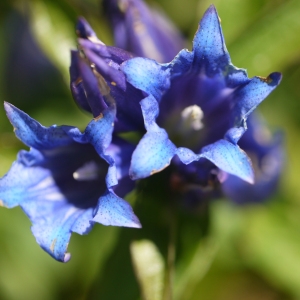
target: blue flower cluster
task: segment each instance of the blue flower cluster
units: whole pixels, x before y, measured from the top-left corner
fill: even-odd
[[[165,169],[171,164],[170,189],[181,194],[186,198],[195,197],[200,200],[205,194],[217,191],[238,203],[263,200],[274,190],[280,174],[283,154],[280,137],[268,134],[267,128],[253,111],[281,81],[281,74],[275,72],[265,78],[261,77],[248,78],[246,71],[233,66],[226,48],[217,12],[214,6],[210,6],[201,20],[193,41],[192,51],[184,49],[184,40],[176,29],[159,13],[150,9],[140,0],[104,0],[104,6],[113,28],[116,47],[108,46],[99,40],[89,24],[81,17],[77,22],[78,50],[71,51],[70,88],[74,99],[79,106],[94,116],[83,133],[73,126],[57,126],[45,127],[11,104],[5,102],[5,110],[17,136],[30,150],[22,150],[8,172],[0,181],[0,205],[10,208],[20,205],[32,223],[32,231],[39,245],[57,260],[65,262],[70,258],[67,248],[72,232],[87,234],[96,222],[106,225],[133,227],[140,228],[141,224],[128,203],[122,198],[134,188],[134,180],[146,178]],[[141,137],[136,146],[121,137],[123,133],[135,133]]]

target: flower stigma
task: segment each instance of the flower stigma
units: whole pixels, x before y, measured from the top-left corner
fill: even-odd
[[[182,110],[181,115],[182,124],[184,128],[182,129],[186,129],[188,130],[192,129],[196,131],[197,131],[203,128],[204,127],[204,123],[203,125],[202,121],[204,115],[202,109],[197,105],[191,105]]]
[[[99,170],[100,172],[98,165],[93,161],[92,161],[85,163],[82,167],[78,168],[73,174],[73,178],[78,181],[86,181],[95,180],[99,178]]]
[[[200,143],[204,136],[205,130],[204,132],[205,126],[204,113],[200,106],[194,104],[189,106],[185,107],[181,110],[176,110],[172,112],[168,119],[164,122],[162,127],[166,129],[171,140],[176,145],[180,147],[188,147],[193,149]]]

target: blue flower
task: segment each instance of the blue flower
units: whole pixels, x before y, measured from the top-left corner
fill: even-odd
[[[128,191],[128,174],[129,160],[133,150],[132,146],[119,138],[112,138],[113,125],[115,116],[115,104],[110,104],[95,118],[88,125],[82,134],[76,127],[68,126],[57,126],[45,127],[11,104],[5,103],[6,114],[14,127],[15,135],[25,144],[30,147],[29,151],[21,150],[8,173],[0,181],[0,191],[1,205],[10,208],[20,205],[32,223],[32,232],[41,247],[58,261],[67,262],[70,258],[70,254],[66,252],[72,232],[87,234],[96,222],[106,225],[134,227],[141,227],[140,223],[129,204],[119,196],[124,196]]]
[[[170,62],[174,57],[185,45],[185,43],[181,35],[175,27],[166,18],[161,12],[148,8],[145,3],[139,0],[103,0],[104,10],[110,20],[113,27],[114,38],[116,46],[134,53],[138,56],[152,58],[159,62]]]
[[[233,66],[226,48],[218,16],[214,6],[210,6],[200,23],[193,41],[193,48],[191,52],[185,49],[181,51],[170,63],[160,64],[153,60],[146,58],[134,58],[126,61],[120,66],[125,75],[128,82],[144,93],[146,97],[140,102],[143,115],[146,132],[133,153],[130,170],[130,176],[134,179],[145,178],[164,169],[172,163],[177,169],[182,181],[195,185],[206,187],[210,185],[212,176],[221,183],[225,174],[241,179],[254,189],[258,186],[254,184],[254,173],[251,161],[245,152],[239,147],[238,142],[247,129],[247,118],[264,99],[274,90],[281,80],[281,74],[276,72],[271,74],[266,78],[258,77],[248,78],[246,71]],[[228,193],[228,186],[224,182],[223,186],[226,194],[234,197],[236,184],[231,184],[232,193]],[[257,144],[253,148],[258,156],[263,147]],[[259,185],[269,190],[265,181],[258,181]],[[277,178],[281,168],[276,169]],[[274,154],[269,146],[270,155]]]
[[[111,97],[116,101],[117,109],[117,113],[114,130],[115,133],[133,131],[143,128],[143,120],[139,103],[144,96],[142,92],[134,87],[126,81],[125,76],[120,70],[120,65],[125,61],[134,57],[134,55],[121,49],[104,45],[98,38],[87,22],[81,17],[77,24],[76,31],[78,35],[79,50],[71,52],[70,81],[70,87],[75,101],[80,107],[96,116],[106,105],[103,99],[103,94],[99,90],[99,84],[103,85],[102,81],[104,80],[105,84],[109,90]]]
[[[140,0],[121,0],[117,1],[105,1],[106,9],[110,12],[117,45],[124,47],[133,54],[121,49],[104,45],[99,39],[84,19],[80,19],[77,26],[77,33],[79,37],[79,49],[71,62],[71,83],[74,99],[84,110],[92,111],[85,98],[86,92],[79,79],[85,76],[81,65],[85,64],[94,80],[101,74],[110,88],[115,99],[118,110],[115,122],[115,132],[136,131],[143,135],[131,157],[130,176],[134,180],[148,177],[166,168],[172,163],[171,183],[177,182],[180,187],[184,184],[184,191],[196,186],[201,199],[204,190],[214,190],[221,185],[223,192],[235,200],[242,186],[253,191],[254,200],[270,194],[278,180],[282,165],[277,166],[273,179],[269,176],[257,176],[254,181],[254,173],[262,174],[262,164],[251,163],[250,158],[256,157],[260,162],[265,157],[282,158],[282,150],[274,151],[281,148],[281,142],[274,143],[270,140],[268,146],[255,142],[253,129],[247,132],[247,127],[253,128],[252,122],[247,126],[247,119],[259,104],[274,90],[281,80],[281,74],[276,72],[265,78],[261,77],[248,78],[246,71],[233,66],[226,48],[218,16],[214,6],[210,6],[200,23],[194,38],[192,51],[182,49],[170,63],[159,63],[155,60],[165,61],[170,57],[169,48],[178,50],[182,41],[179,35],[171,33],[167,30],[159,35],[155,33],[158,27],[153,13]],[[156,51],[149,53],[146,46],[146,41],[155,46]],[[95,103],[96,110],[102,109],[99,95]],[[168,47],[164,44],[171,36],[175,46],[169,43]],[[258,131],[265,127],[257,122]],[[259,193],[257,189],[265,189],[264,193]],[[243,196],[240,195],[240,201],[235,202],[243,202]],[[164,59],[158,59],[157,53]],[[133,57],[138,54],[145,57]],[[154,56],[156,60],[148,59]],[[251,152],[250,157],[245,152]]]

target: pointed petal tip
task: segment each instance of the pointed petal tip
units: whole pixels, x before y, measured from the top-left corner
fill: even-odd
[[[258,78],[262,81],[266,83],[270,86],[272,86],[276,87],[281,81],[282,77],[282,73],[278,72],[275,72],[271,73],[268,77],[264,77],[256,76]]]
[[[136,216],[135,218],[132,222],[125,225],[124,226],[124,227],[137,228],[139,229],[143,227],[142,226],[138,218]]]
[[[248,172],[250,173],[246,176],[244,176],[240,177],[243,180],[248,183],[252,185],[255,183],[255,177],[253,168],[252,163],[250,160],[251,166],[251,172]],[[238,177],[240,176],[236,176]]]
[[[99,198],[98,205],[94,216],[91,222],[96,222],[106,226],[113,226],[126,227],[141,228],[141,224],[138,218],[134,213],[132,208],[129,203],[124,200],[116,195],[112,192],[108,191],[106,194]]]
[[[8,102],[4,101],[4,108],[6,112],[7,113],[13,109],[14,108],[15,108],[13,105]]]
[[[21,113],[26,114],[23,112],[15,106],[10,103],[5,101],[4,104],[4,108],[6,112],[6,114],[11,123],[13,122],[13,115],[16,111],[17,114],[23,114]]]
[[[234,175],[251,184],[255,183],[254,182],[254,172],[251,160],[247,155],[238,145],[234,144],[227,140],[221,139],[214,143],[204,147],[201,152],[200,157],[207,159],[213,163],[217,167],[221,170],[229,174]]]
[[[75,28],[77,36],[83,38],[87,38],[87,34],[88,34],[87,30],[87,26],[89,27],[87,22],[84,17],[78,17],[76,24],[76,26]]]
[[[71,258],[71,254],[69,253],[65,253],[63,261],[64,263],[68,262]]]
[[[249,174],[245,176],[239,176],[229,172],[229,174],[236,176],[248,183],[252,185],[255,183],[254,173],[252,169],[252,171],[251,174]]]
[[[211,4],[207,10],[208,11],[213,12],[217,12],[216,9],[215,5],[213,4]]]
[[[206,11],[205,10],[204,16],[208,14],[212,14],[216,15],[219,20],[219,17],[217,11],[217,10],[214,4],[211,4]]]
[[[6,205],[5,205],[3,200],[0,200],[0,207],[6,207]]]
[[[267,77],[269,80],[270,82],[271,80],[270,85],[277,85],[281,82],[282,78],[282,73],[278,72],[274,72],[272,73]]]
[[[246,180],[247,182],[253,185],[254,185],[255,182],[254,175],[251,177],[247,179],[249,180]]]
[[[134,214],[132,211],[132,215],[127,219],[125,218],[121,220],[115,220],[112,218],[108,219],[101,216],[97,215],[90,221],[92,222],[96,222],[106,226],[115,226],[119,227],[136,228],[142,228],[142,226],[139,220]]]

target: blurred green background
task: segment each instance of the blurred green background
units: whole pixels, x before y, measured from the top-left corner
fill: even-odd
[[[237,207],[224,199],[210,203],[209,234],[205,234],[200,216],[183,215],[178,236],[180,247],[176,261],[176,272],[174,280],[174,299],[230,300],[241,299],[247,300],[300,299],[300,155],[300,0],[214,0],[214,4],[221,18],[226,43],[234,65],[248,70],[249,76],[259,75],[265,76],[274,71],[283,72],[283,80],[279,87],[267,98],[259,108],[273,130],[281,129],[285,132],[286,163],[278,192],[266,204]],[[162,256],[166,257],[166,224],[155,223],[160,207],[146,190],[132,195],[128,199],[133,202],[138,198],[136,211],[141,213],[144,226],[138,233],[131,229],[121,229],[96,225],[89,235],[83,236],[73,234],[69,248],[73,258],[66,264],[58,263],[40,248],[31,234],[29,221],[19,207],[11,210],[0,208],[0,299],[44,299],[142,299],[133,271],[129,248],[131,240],[143,238],[154,240]],[[68,84],[69,50],[76,47],[75,23],[78,16],[84,16],[91,24],[100,38],[108,45],[112,45],[113,41],[109,27],[101,10],[101,2],[94,0],[42,0],[22,1],[0,0],[0,99],[10,102],[31,115],[44,125],[69,124],[84,129],[90,117],[78,109],[72,100]],[[202,0],[153,0],[146,3],[162,10],[180,29],[189,41],[189,48],[199,20],[212,1]],[[18,151],[24,147],[15,137],[3,109],[0,109],[0,176],[4,175],[14,160]]]

